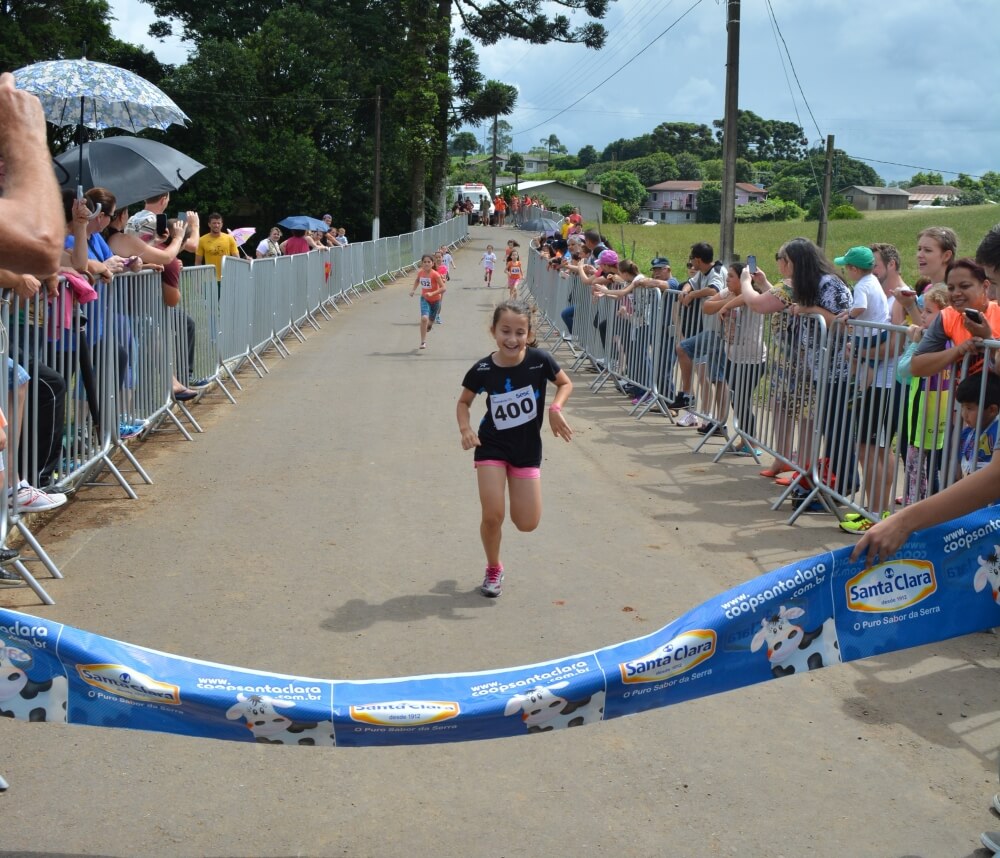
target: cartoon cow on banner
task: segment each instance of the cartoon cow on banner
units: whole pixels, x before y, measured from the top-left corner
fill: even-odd
[[[1000,546],[994,546],[994,550],[986,558],[978,557],[979,566],[974,577],[974,591],[979,592],[989,585],[992,592],[992,597],[995,602],[1000,603]]]
[[[0,639],[0,716],[36,722],[67,722],[68,681],[64,675],[57,675],[48,680],[37,682],[28,678],[26,671],[31,668],[33,660],[29,653]]]
[[[320,722],[304,722],[294,721],[278,713],[277,709],[286,709],[295,706],[294,702],[265,696],[253,695],[247,696],[240,692],[235,703],[225,714],[228,720],[245,719],[245,725],[252,733],[256,742],[268,744],[281,744],[311,746],[335,746],[335,741],[332,721],[328,720]]]
[[[537,686],[526,693],[516,695],[508,700],[504,712],[504,716],[510,716],[519,711],[528,733],[544,732],[567,727],[581,726],[601,720],[603,716],[605,695],[603,690],[578,701],[568,701],[552,692],[568,687],[568,681],[562,681],[546,687]]]
[[[817,669],[842,661],[834,621],[830,617],[818,628],[809,632],[791,622],[805,614],[804,609],[797,607],[786,608],[781,606],[777,614],[761,621],[762,628],[754,635],[750,647],[753,653],[767,643],[767,654],[773,676],[778,677]]]

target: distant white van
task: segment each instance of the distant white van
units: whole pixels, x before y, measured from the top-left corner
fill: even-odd
[[[448,197],[449,207],[459,198],[464,199],[471,199],[474,211],[479,213],[482,198],[486,197],[490,203],[489,213],[495,214],[495,207],[492,196],[487,186],[481,183],[466,183],[459,185],[453,185],[448,187]]]

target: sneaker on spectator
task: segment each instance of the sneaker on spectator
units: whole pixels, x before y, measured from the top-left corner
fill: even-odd
[[[694,396],[691,394],[683,392],[679,392],[673,399],[667,402],[667,406],[673,410],[677,410],[691,407],[694,403]]]
[[[17,489],[16,496],[16,510],[23,512],[42,512],[57,508],[65,504],[67,500],[66,495],[58,492],[50,493],[43,492],[22,480]],[[8,492],[9,498],[14,501],[14,496],[12,492]]]
[[[15,587],[24,585],[25,583],[22,577],[18,574],[9,570],[0,568],[0,586],[5,587]]]
[[[204,378],[194,381],[189,382],[187,386],[191,388],[207,387],[212,383],[213,379],[209,377],[208,378]]]
[[[839,528],[845,532],[859,535],[867,531],[876,524],[875,520],[862,516],[856,519],[839,521]],[[889,517],[890,513],[887,509],[881,516],[881,520],[885,520]]]
[[[736,448],[731,452],[735,455],[745,457],[753,457],[760,458],[765,454],[762,449],[750,447],[752,446],[745,444],[743,446]]]
[[[483,595],[494,598],[501,595],[504,572],[502,565],[495,566],[487,566],[484,579],[480,589]]]
[[[697,425],[698,419],[695,415],[690,412],[687,412],[677,421],[677,425],[684,427],[689,427]]]
[[[728,434],[725,428],[715,421],[701,426],[696,430],[698,434],[706,436],[721,435],[728,438]]]
[[[16,549],[8,548],[0,548],[0,566],[6,565],[19,559],[20,555]]]
[[[122,419],[119,425],[119,437],[124,440],[138,435],[148,426],[148,421],[144,420],[136,420]]]

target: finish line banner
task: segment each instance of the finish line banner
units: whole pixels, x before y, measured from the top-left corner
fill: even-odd
[[[823,667],[934,642],[1000,625],[1000,508],[990,508],[915,535],[892,561],[869,567],[848,561],[851,548],[825,553],[763,575],[702,604],[652,634],[605,648],[539,664],[480,672],[357,681],[313,679],[271,674],[163,653],[16,612],[0,610],[0,717],[148,730],[198,737],[259,743],[349,747],[462,741],[515,736],[594,723]]]

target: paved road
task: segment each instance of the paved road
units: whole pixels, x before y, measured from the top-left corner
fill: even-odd
[[[237,407],[222,401],[199,409],[207,431],[190,443],[165,433],[137,449],[156,482],[130,503],[113,487],[85,491],[40,533],[67,577],[49,585],[57,606],[40,608],[28,591],[0,591],[0,603],[166,652],[302,676],[366,678],[492,668],[546,660],[645,634],[728,587],[792,559],[845,543],[826,518],[809,516],[793,529],[767,507],[767,488],[743,459],[718,465],[692,453],[692,437],[651,417],[637,424],[613,393],[589,394],[583,375],[565,413],[577,434],[572,444],[546,440],[543,524],[534,534],[505,533],[506,593],[494,602],[477,594],[483,567],[471,456],[461,452],[453,412],[461,378],[474,359],[489,352],[488,311],[500,292],[483,288],[477,263],[487,240],[502,247],[509,232],[478,228],[471,244],[457,254],[458,269],[427,351],[418,352],[417,304],[401,281],[358,302],[271,367],[264,381],[246,375]],[[13,784],[0,799],[0,855],[211,856],[514,856],[518,855],[723,856],[964,856],[975,854],[980,829],[1000,826],[990,807],[1000,735],[996,670],[1000,663],[997,638],[983,634],[557,734],[454,745],[357,750],[274,748],[113,730],[4,722],[0,770]]]

